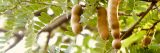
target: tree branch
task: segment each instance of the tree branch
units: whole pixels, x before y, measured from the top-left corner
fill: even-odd
[[[47,39],[46,44],[44,49],[46,50],[43,52],[46,52],[48,45],[51,33],[51,31],[58,27],[59,26],[60,26],[64,23],[68,22],[70,19],[71,15],[69,14],[64,14],[60,16],[54,21],[50,24],[47,25],[49,26],[47,26],[40,30],[42,31],[38,32],[37,36],[37,40],[35,41],[38,41],[39,35],[43,32],[48,32],[49,34],[47,37]]]
[[[50,39],[51,33],[50,31],[47,37],[47,40],[45,44],[44,53],[48,53],[48,44]]]
[[[131,14],[127,14],[124,12],[118,12],[118,15],[121,16],[133,16]]]
[[[0,32],[7,32],[7,30],[3,29],[0,28]]]
[[[156,2],[160,1],[160,0],[143,0],[141,1],[152,2]]]
[[[154,23],[153,24],[148,31],[149,33],[148,32],[147,36],[151,36],[152,37],[154,33],[154,29],[156,25],[160,22],[160,20],[158,20]]]
[[[157,2],[152,2],[151,4],[146,11],[141,13],[140,15],[141,15],[139,20],[135,23],[128,29],[126,33],[122,34],[121,39],[124,39],[130,36],[132,33],[134,29],[141,21],[145,16],[153,7],[156,3]]]
[[[2,48],[3,51],[6,52],[11,49],[15,46],[23,39],[24,35],[24,31],[21,33],[17,33],[19,32],[13,33],[13,35],[8,41],[11,39],[11,40],[14,39],[15,41],[7,46]],[[8,30],[2,29],[0,29],[0,32],[8,32]]]
[[[51,31],[62,24],[70,20],[71,15],[69,14],[70,15],[64,14],[60,16],[53,22],[41,30],[39,33],[44,32],[50,32]]]
[[[153,23],[152,27],[149,29],[154,29],[156,25],[160,22],[160,20],[158,20],[154,23]]]

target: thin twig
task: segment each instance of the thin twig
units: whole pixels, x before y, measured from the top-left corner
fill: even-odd
[[[121,16],[133,16],[131,14],[127,14],[123,12],[118,12],[118,15]]]
[[[145,16],[153,7],[156,3],[157,2],[152,2],[151,4],[146,11],[140,14],[141,15],[139,20],[130,27],[125,34],[122,34],[121,39],[124,39],[130,36],[132,33],[134,29],[141,21]]]
[[[47,33],[49,33],[47,37],[47,40],[45,44],[44,53],[49,53],[47,52],[48,50],[48,45],[50,38],[51,34],[51,30],[50,32]]]
[[[154,23],[153,23],[152,27],[149,29],[154,29],[156,25],[160,22],[160,20],[158,20]]]
[[[154,23],[153,24],[148,31],[149,33],[148,32],[147,36],[151,36],[152,37],[154,33],[155,26],[160,22],[160,20],[158,20]]]

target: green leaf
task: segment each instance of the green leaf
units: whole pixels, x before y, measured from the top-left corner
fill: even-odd
[[[62,41],[62,36],[58,36],[57,39],[57,40],[55,44],[57,47]]]
[[[36,4],[31,4],[31,6],[30,7],[35,10],[40,10],[38,9],[42,8],[42,5],[44,8],[44,5]]]
[[[79,0],[71,0],[71,1],[73,5],[78,4]]]
[[[63,11],[61,7],[55,6],[51,6],[51,10],[52,9],[54,13],[54,17],[59,16]]]
[[[45,26],[42,22],[36,21],[35,20],[35,24],[39,25],[41,27]]]
[[[65,7],[66,3],[66,0],[54,0],[56,3],[57,1],[56,6],[58,6]]]
[[[79,46],[73,46],[77,48],[77,49],[76,53],[82,53],[82,48]]]
[[[86,6],[86,8],[83,12],[83,17],[86,18],[91,18],[91,17],[96,11],[96,7],[94,6],[88,6],[90,5]]]
[[[34,25],[34,29],[38,30],[42,28],[36,25]]]
[[[91,49],[91,53],[103,53],[103,48],[91,48],[90,51]]]
[[[97,24],[97,17],[93,16],[91,19],[84,17],[82,17],[81,21],[83,25],[96,26]]]
[[[92,37],[88,35],[84,38],[83,43],[83,44],[86,48],[90,47],[88,45],[88,43],[91,38]]]
[[[135,4],[135,0],[128,0],[127,6],[128,4],[127,11],[125,12],[130,13],[133,11]]]
[[[62,45],[59,47],[64,48],[66,48],[64,49],[68,48],[68,45]]]
[[[132,43],[141,39],[142,39],[146,32],[147,31],[140,31],[132,35],[123,41],[122,46],[123,47],[127,47],[132,44]]]
[[[63,33],[70,36],[74,36],[74,33],[70,31],[66,31]]]
[[[42,15],[38,17],[40,21],[44,22],[46,24],[50,22],[51,19],[52,21],[52,17],[50,16],[46,13],[42,12],[41,14]]]
[[[156,42],[160,43],[160,30],[157,30],[154,36]]]
[[[14,28],[13,27],[15,23],[15,19],[13,18],[8,18],[5,24],[5,28],[10,30]]]
[[[29,31],[31,32],[28,32],[28,36],[26,36],[25,42],[26,40],[25,44],[26,49],[27,48],[33,46],[34,43],[35,45],[36,35],[33,31]]]

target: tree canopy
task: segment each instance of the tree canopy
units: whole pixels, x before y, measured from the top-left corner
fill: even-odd
[[[101,6],[102,7],[106,8],[107,11],[108,7],[108,0],[1,0],[0,3],[0,32],[5,34],[0,34],[0,48],[0,52],[6,52],[13,48],[20,42],[24,39],[25,44],[25,53],[114,53],[116,49],[113,49],[112,44],[113,39],[110,33],[111,29],[109,29],[109,37],[107,40],[103,40],[98,32],[97,25],[98,16],[97,13],[97,7]],[[120,28],[121,48],[115,52],[119,53],[156,53],[160,51],[160,23],[159,25],[160,19],[160,4],[159,0],[121,0],[118,11],[118,20]],[[72,30],[70,22],[72,12],[71,13],[72,7],[77,4],[81,4],[83,11],[80,17],[81,18],[79,23],[82,25],[82,30],[79,34],[75,34]],[[4,21],[3,23],[1,22]]]

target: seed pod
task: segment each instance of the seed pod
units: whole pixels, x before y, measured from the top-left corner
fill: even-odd
[[[120,33],[119,29],[115,29],[111,31],[111,34],[114,39],[120,39]]]
[[[71,11],[71,25],[73,33],[78,34],[82,31],[82,26],[79,21],[80,21],[80,17],[82,13],[82,9],[81,5],[77,5],[79,4],[75,5],[74,5]]]
[[[97,7],[98,17],[97,21],[98,27],[97,25],[98,31],[100,35],[103,40],[107,40],[109,36],[108,22],[106,18],[107,18],[107,12],[105,8],[103,7]]]
[[[78,4],[77,4],[73,6],[72,11],[71,10],[72,15],[79,15],[79,17],[82,13],[82,6]]]
[[[143,40],[142,41],[143,46],[148,46],[151,42],[151,37],[149,36],[145,36]]]
[[[114,39],[112,42],[112,47],[116,49],[120,49],[121,47],[121,40],[119,39]]]
[[[111,29],[111,33],[113,38],[119,39],[120,37],[119,38],[120,34],[120,30],[118,18],[118,8],[120,0],[109,0],[108,3],[108,12],[107,10],[108,17],[109,25]]]
[[[112,47],[115,49],[120,49],[121,45],[120,32],[119,22],[118,17],[118,10],[119,4],[121,0],[108,0],[108,8],[107,12],[108,18],[109,27],[111,28],[111,34],[114,39],[112,42]]]
[[[75,34],[79,34],[82,30],[82,26],[80,24],[76,23],[73,25],[72,24],[72,29]]]

